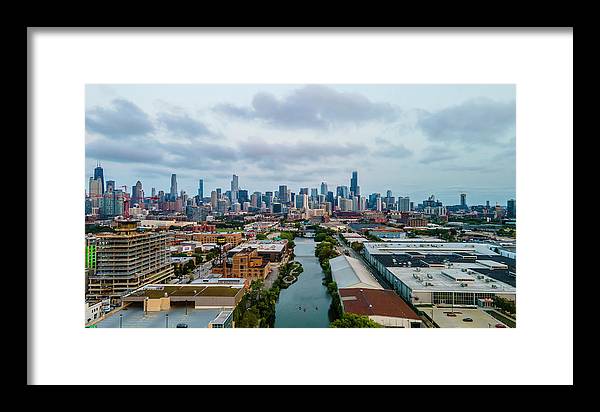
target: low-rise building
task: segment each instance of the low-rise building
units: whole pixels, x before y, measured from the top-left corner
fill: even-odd
[[[268,262],[277,262],[281,261],[287,250],[288,241],[285,239],[280,240],[256,240],[245,242],[233,248],[228,251],[228,256],[231,257],[244,249],[249,248],[256,249],[257,253]]]
[[[422,325],[422,320],[394,291],[382,289],[354,288],[345,288],[339,290],[340,297],[344,312],[367,316],[372,320],[385,327],[414,328],[420,328]]]
[[[219,244],[220,242],[227,243],[231,243],[234,245],[240,244],[243,240],[243,235],[241,232],[213,233],[204,232],[200,233],[193,233],[191,239],[202,243],[215,243]]]
[[[477,306],[479,299],[487,299],[499,296],[511,300],[516,300],[516,272],[514,260],[493,252],[488,245],[483,243],[423,242],[370,242],[364,244],[363,254],[368,262],[378,270],[382,277],[388,281],[402,298],[414,305],[442,305]]]

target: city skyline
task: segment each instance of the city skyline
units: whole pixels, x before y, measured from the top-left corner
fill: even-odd
[[[480,202],[471,200],[467,191],[461,191],[454,193],[459,201],[454,201],[452,195],[445,199],[435,193],[430,193],[426,191],[419,192],[426,194],[421,198],[414,197],[410,194],[399,193],[389,189],[381,190],[374,192],[363,192],[358,183],[359,192],[359,196],[363,198],[368,198],[370,194],[377,193],[383,198],[387,197],[389,191],[391,196],[396,198],[403,197],[410,198],[410,202],[416,204],[427,199],[431,196],[446,205],[463,205],[463,195],[467,205],[497,205],[506,206],[507,202],[514,201],[517,196],[513,196],[505,199],[494,200],[488,199]],[[169,189],[153,186],[148,188],[139,178],[135,185],[116,185],[117,188],[126,186],[132,190],[126,190],[134,199],[134,188],[141,182],[145,198],[146,197],[156,196],[162,190],[166,196],[171,195],[171,191],[173,183],[173,177],[178,174],[170,174]],[[201,178],[196,181],[197,186],[191,190],[182,189],[175,194],[178,196],[182,190],[190,197],[195,197],[198,193],[201,184],[203,195],[202,199],[211,197],[211,192],[219,190],[223,195],[230,190],[219,186],[212,188],[206,185],[205,180]],[[315,191],[321,195],[322,184],[337,197],[337,187],[345,187],[349,192],[352,182],[352,178],[357,171],[353,171],[351,176],[346,184],[333,185],[326,181],[322,181],[317,185],[307,187],[310,197],[310,191]],[[285,186],[290,192],[298,195],[302,194],[303,187],[294,188],[288,184],[280,184],[266,190],[256,190],[255,188],[244,186],[239,186],[240,190],[244,190],[251,194],[255,192],[263,194],[267,192],[276,193],[281,186]],[[93,173],[86,178],[96,178],[99,169],[103,174],[103,169],[101,163],[97,163]],[[234,178],[237,186],[238,185],[239,175],[232,174],[233,179],[229,181],[231,183]],[[179,181],[176,179],[175,187],[179,186]],[[88,193],[89,181],[85,192]],[[117,181],[113,177],[110,181]]]
[[[296,190],[301,187],[320,188],[321,182],[327,182],[330,191],[341,185],[349,186],[352,170],[359,170],[361,195],[391,190],[395,196],[408,196],[415,199],[424,199],[433,194],[445,203],[458,204],[459,193],[467,193],[472,204],[502,203],[515,196],[515,85],[161,85],[87,85],[86,90],[86,162],[85,185],[98,160],[104,165],[106,178],[130,187],[140,180],[147,194],[152,189],[168,191],[170,174],[177,174],[178,188],[192,195],[197,193],[199,179],[203,179],[205,196],[218,187],[228,191],[233,173],[240,177],[239,186],[254,191],[272,191],[283,184]]]

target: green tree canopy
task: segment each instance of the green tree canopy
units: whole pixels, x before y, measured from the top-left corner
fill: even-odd
[[[334,321],[330,325],[330,327],[335,328],[379,328],[383,326],[375,322],[366,316],[349,313],[344,313],[340,318]]]

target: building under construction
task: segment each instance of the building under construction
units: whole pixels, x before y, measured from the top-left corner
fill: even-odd
[[[151,283],[163,283],[174,276],[174,271],[171,263],[169,249],[170,235],[164,232],[144,231],[138,231],[138,221],[119,221],[114,233],[101,233],[97,235],[96,250],[96,273],[88,278],[88,297],[97,299],[108,298],[115,303],[119,303],[121,296],[125,293]]]

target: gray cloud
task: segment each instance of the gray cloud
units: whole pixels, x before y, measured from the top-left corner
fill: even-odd
[[[157,115],[158,123],[162,125],[170,132],[175,135],[186,137],[207,136],[213,136],[214,134],[201,122],[192,118],[187,114],[177,114],[162,112]]]
[[[438,142],[447,142],[460,141],[470,143],[493,143],[506,134],[515,131],[515,102],[504,103],[485,98],[470,100],[462,104],[444,109],[421,117],[418,125],[427,137]]]
[[[274,126],[292,129],[327,129],[334,125],[350,123],[357,124],[372,120],[390,121],[396,118],[398,111],[391,105],[387,103],[374,103],[360,94],[339,92],[323,85],[308,85],[295,91],[282,99],[277,99],[274,95],[267,93],[258,93],[254,96],[251,108],[236,106],[229,104],[222,104],[214,107],[215,111],[243,119],[261,119]]]
[[[262,139],[252,138],[238,144],[238,157],[243,160],[250,161],[261,162],[266,165],[271,165],[275,162],[279,162],[283,164],[316,161],[332,157],[345,157],[367,152],[366,146],[361,144],[343,143],[345,144],[337,143],[298,141],[294,143],[271,143]]]
[[[94,159],[111,161],[121,163],[149,163],[151,164],[163,162],[163,155],[161,151],[154,148],[151,151],[135,143],[121,142],[117,145],[113,142],[105,140],[97,140],[86,145],[86,157]]]
[[[111,102],[111,107],[106,107],[96,106],[86,111],[85,121],[87,130],[91,132],[98,133],[110,138],[124,138],[136,136],[141,136],[154,132],[154,127],[148,115],[136,105],[124,99],[116,99]]]
[[[457,159],[458,155],[450,151],[446,148],[441,146],[432,146],[427,148],[423,157],[419,161],[420,163],[427,164],[433,163],[446,160]]]
[[[375,155],[384,157],[397,158],[405,158],[411,156],[413,152],[402,144],[394,144],[385,139],[376,136],[375,141],[378,147],[373,153]]]

